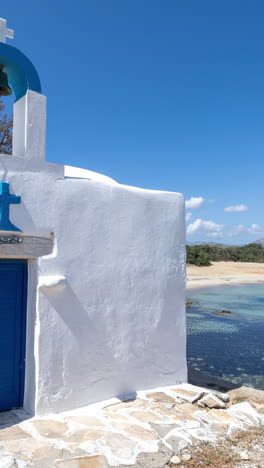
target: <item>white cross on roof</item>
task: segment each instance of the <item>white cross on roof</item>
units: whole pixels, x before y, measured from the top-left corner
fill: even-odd
[[[8,28],[7,27],[7,21],[1,18],[0,19],[0,42],[5,43],[6,43],[6,38],[13,39],[14,37],[14,31]]]

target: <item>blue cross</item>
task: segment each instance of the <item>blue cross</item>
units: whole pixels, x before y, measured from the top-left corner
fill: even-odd
[[[20,204],[21,200],[21,196],[13,195],[9,193],[9,183],[5,182],[0,182],[0,230],[11,231],[21,231],[21,230],[12,224],[9,219],[9,205],[12,204]]]

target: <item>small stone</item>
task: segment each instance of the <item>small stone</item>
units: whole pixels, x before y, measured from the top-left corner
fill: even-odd
[[[181,463],[181,459],[177,456],[173,456],[170,461],[170,464],[171,466],[178,465]]]
[[[230,398],[228,394],[217,392],[212,392],[214,395],[225,403],[228,403],[230,400]]]
[[[222,409],[226,408],[225,403],[222,401],[212,393],[210,393],[205,396],[198,402],[198,406],[204,405],[210,408]]]
[[[37,420],[32,423],[35,427],[41,436],[49,438],[61,438],[65,433],[68,429],[68,425],[66,423],[54,420]]]
[[[176,395],[180,399],[193,404],[194,403],[200,399],[203,396],[204,392],[200,391],[196,391],[190,390],[183,388],[176,388],[178,389],[173,389],[173,391]]]
[[[241,453],[240,451],[240,456],[241,460],[249,460],[249,456],[247,452],[246,451],[242,451]]]
[[[204,403],[201,401],[199,401],[198,404],[199,407],[204,408],[206,407],[205,403]]]
[[[175,403],[175,399],[172,397],[168,395],[163,392],[152,392],[154,393],[149,393],[145,396],[148,398],[152,399],[156,401],[164,402],[168,402]]]
[[[182,455],[182,458],[186,461],[188,461],[192,459],[192,456],[188,453],[186,453]]]

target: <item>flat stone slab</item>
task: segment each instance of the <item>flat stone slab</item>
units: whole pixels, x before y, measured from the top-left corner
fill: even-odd
[[[160,415],[154,413],[154,412],[145,410],[147,411],[134,411],[130,413],[131,415],[132,416],[142,422],[148,422],[146,423],[157,421],[164,419],[165,418]]]
[[[9,441],[22,439],[26,439],[31,437],[31,435],[25,431],[18,425],[14,426],[12,426],[8,428],[2,429],[0,429],[0,441]]]
[[[109,463],[108,465],[107,460],[104,456],[98,455],[100,456],[85,457],[73,458],[66,460],[57,461],[55,466],[61,468],[109,468]]]
[[[103,421],[94,416],[84,415],[77,415],[75,416],[70,416],[68,419],[68,421],[87,426],[96,427],[104,427],[107,425]]]
[[[174,397],[168,395],[163,392],[152,392],[152,393],[145,394],[147,398],[152,399],[156,401],[165,402],[176,403],[176,401]]]
[[[110,405],[105,407],[105,411],[118,411],[123,409],[125,410],[129,409],[140,408],[144,409],[148,407],[149,403],[149,401],[148,400],[136,399],[134,400],[133,400],[117,403]]]
[[[83,430],[78,430],[64,438],[66,442],[72,442],[81,443],[85,442],[92,441],[103,438],[106,432],[97,430],[89,429],[81,429]]]
[[[41,436],[49,438],[60,438],[64,436],[68,429],[68,425],[64,422],[57,421],[51,420],[39,420],[33,422],[34,427],[35,427]]]

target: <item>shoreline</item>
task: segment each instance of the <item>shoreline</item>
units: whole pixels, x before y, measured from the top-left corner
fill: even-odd
[[[203,287],[226,285],[235,285],[255,283],[264,283],[264,264],[245,262],[212,262],[212,265],[208,267],[198,267],[194,265],[187,265],[187,273],[186,290]]]

